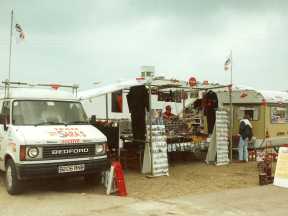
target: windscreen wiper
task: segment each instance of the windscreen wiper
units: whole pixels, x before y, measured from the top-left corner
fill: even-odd
[[[68,122],[66,123],[70,125],[71,124],[90,124],[86,121],[70,121],[72,122]]]
[[[63,122],[48,121],[47,122],[45,121],[46,122],[41,122],[34,125],[34,126],[49,125],[63,125],[67,126],[67,123]]]

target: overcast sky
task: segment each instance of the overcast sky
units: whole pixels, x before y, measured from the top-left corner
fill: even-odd
[[[108,81],[123,78],[132,78],[140,75],[140,65],[155,65],[156,73],[180,79],[186,79],[192,75],[199,80],[207,80],[211,82],[228,83],[230,79],[230,73],[224,70],[224,62],[230,51],[233,51],[233,79],[234,83],[262,89],[288,90],[287,72],[288,62],[288,14],[288,1],[251,0],[158,0],[28,0],[0,0],[0,80],[7,79],[8,69],[10,18],[11,8],[15,9],[15,21],[21,25],[27,34],[26,40],[20,43],[13,39],[12,60],[12,80],[22,81],[47,82],[78,83],[82,89],[90,88],[95,81]]]

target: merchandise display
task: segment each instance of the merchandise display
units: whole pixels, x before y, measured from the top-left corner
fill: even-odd
[[[150,117],[151,121],[151,127],[150,129],[150,124],[147,125],[147,138],[152,140],[151,141],[151,149],[150,154],[151,152],[152,166],[152,172],[153,176],[158,176],[169,175],[168,171],[168,167],[167,146],[167,139],[165,131],[165,127],[162,115],[161,114],[161,110],[157,109],[155,109],[150,111],[151,115]]]
[[[216,163],[217,165],[221,165],[228,164],[229,162],[228,153],[229,155],[228,144],[229,146],[228,129],[228,125],[229,121],[228,120],[228,116],[226,111],[216,111],[216,123],[215,127],[216,133],[216,156],[217,158]]]
[[[194,152],[198,150],[203,150],[208,148],[207,135],[203,131],[203,122],[200,111],[192,108],[186,108],[184,112],[181,117],[175,116],[172,120],[168,121],[164,121],[165,123],[165,129],[167,138],[168,152],[178,152],[176,151],[184,152],[182,151]]]

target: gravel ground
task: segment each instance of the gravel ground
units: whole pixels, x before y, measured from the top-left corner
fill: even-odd
[[[209,216],[214,215],[232,216],[245,215],[265,216],[274,215],[287,215],[288,189],[272,186],[259,186],[256,162],[242,163],[236,163],[226,166],[215,166],[192,162],[194,163],[176,164],[170,168],[170,176],[166,177],[148,178],[138,173],[130,171],[126,171],[125,177],[128,190],[128,197],[106,196],[104,187],[102,185],[96,186],[90,186],[85,184],[82,178],[71,179],[65,180],[61,179],[55,180],[40,180],[27,183],[23,194],[15,196],[11,196],[6,193],[3,183],[3,175],[0,175],[0,216],[13,216],[21,214],[21,216],[85,216],[95,216],[130,215],[137,216],[146,215],[151,216],[174,215],[205,215]]]
[[[253,187],[258,185],[258,175],[257,164],[256,162],[240,163],[233,163],[229,165],[221,166],[208,165],[204,163],[191,162],[186,164],[181,163],[175,164],[169,168],[169,177],[163,176],[164,177],[148,178],[135,172],[128,172],[126,176],[126,182],[129,194],[129,196],[141,199],[154,199],[176,197],[191,194],[199,194],[220,191],[229,189]]]
[[[257,162],[240,163],[233,163],[229,165],[221,166],[207,165],[201,162],[187,162],[185,163],[177,163],[169,167],[169,176],[149,178],[139,172],[128,170],[125,171],[125,179],[129,197],[146,200],[147,199],[157,199],[168,198],[192,194],[197,194],[220,191],[228,189],[254,187],[258,185],[258,179]],[[46,179],[28,182],[25,185],[24,194],[36,194],[48,192],[66,192],[75,193],[96,194],[105,194],[105,189],[102,185],[96,186],[86,185],[82,178],[73,178],[71,179]],[[0,175],[0,199],[2,194],[6,193],[4,186],[4,177],[2,172]]]

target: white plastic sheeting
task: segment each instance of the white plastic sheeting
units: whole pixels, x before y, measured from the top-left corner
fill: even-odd
[[[78,92],[78,98],[81,100],[87,100],[92,99],[99,96],[103,95],[116,91],[123,89],[129,88],[133,86],[135,86],[144,85],[146,82],[146,80],[142,79],[134,79],[130,80],[120,81],[113,83],[99,86],[92,89],[81,91]]]
[[[259,90],[259,93],[262,95],[266,102],[271,103],[288,103],[288,92],[280,91],[271,91],[263,90]]]

